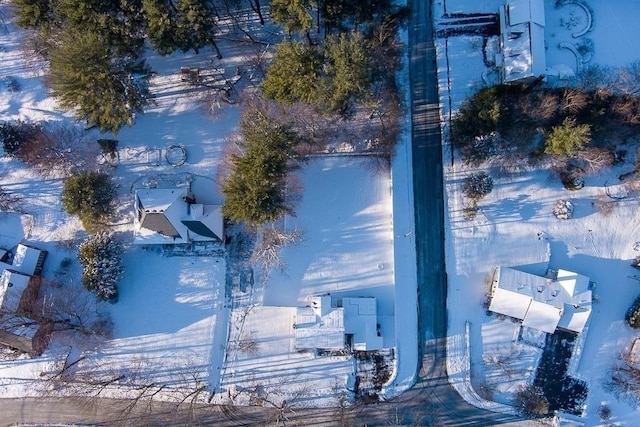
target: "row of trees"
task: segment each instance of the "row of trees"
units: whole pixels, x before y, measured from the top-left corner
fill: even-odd
[[[349,105],[350,101],[359,102],[364,101],[370,93],[371,84],[374,80],[368,46],[363,36],[357,33],[353,34],[344,34],[328,36],[323,46],[308,45],[302,42],[283,42],[277,48],[272,65],[269,68],[262,86],[264,97],[290,105],[297,102],[312,104],[321,110],[344,113]]]
[[[107,222],[112,214],[116,193],[115,188],[109,176],[103,173],[93,172],[78,172],[65,179],[61,199],[63,207],[68,213],[79,217],[85,229],[92,233],[87,240],[80,244],[78,251],[78,258],[83,268],[82,277],[82,283],[87,290],[94,292],[99,299],[115,303],[118,299],[118,293],[117,284],[123,275],[123,268],[121,259],[122,245],[106,230]]]
[[[217,49],[215,38],[218,18],[216,4],[227,7],[239,7],[237,2],[230,0],[211,1],[201,0],[12,0],[19,25],[37,30],[36,44],[39,52],[50,62],[51,77],[49,81],[53,95],[57,97],[63,107],[76,112],[78,117],[101,130],[116,133],[122,126],[133,124],[135,117],[151,100],[148,88],[148,80],[151,72],[142,55],[145,39],[162,54],[169,54],[177,50],[198,52],[202,47],[211,46]]]
[[[398,117],[380,106],[385,102],[378,99],[383,97],[390,102],[389,108],[399,110],[395,74],[398,68],[401,49],[397,39],[397,30],[405,10],[394,6],[389,1],[301,0],[275,0],[270,3],[271,18],[289,33],[288,39],[278,44],[261,86],[263,97],[267,100],[258,108],[249,108],[245,111],[240,133],[241,143],[240,152],[231,156],[231,170],[222,190],[226,198],[224,215],[232,221],[243,221],[253,227],[276,221],[286,213],[292,213],[291,201],[286,198],[287,174],[296,164],[301,141],[312,148],[314,136],[301,138],[309,128],[315,133],[317,120],[307,115],[348,119],[353,112],[365,105],[370,107],[370,120],[374,117],[380,118],[381,137],[371,139],[384,144],[396,138],[392,124]],[[298,109],[308,112],[302,124],[288,119],[288,112]],[[271,114],[268,108],[262,108],[273,100],[278,106],[279,114]],[[385,153],[393,152],[393,143],[384,146]],[[265,252],[272,254],[275,244]],[[319,36],[310,35],[315,28]]]

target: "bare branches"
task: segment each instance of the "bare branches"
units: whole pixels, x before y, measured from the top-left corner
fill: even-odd
[[[284,263],[281,258],[280,253],[283,248],[296,243],[301,239],[301,234],[297,229],[287,232],[278,229],[273,225],[262,228],[262,238],[258,243],[255,249],[251,260],[256,263],[261,263],[265,271],[267,271],[274,267],[280,268],[284,267]]]

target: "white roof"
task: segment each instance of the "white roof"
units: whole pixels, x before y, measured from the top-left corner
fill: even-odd
[[[490,311],[506,315],[507,316],[523,320],[526,314],[532,299],[531,297],[523,294],[504,289],[497,288],[491,302],[489,309]]]
[[[12,263],[12,267],[11,268],[19,272],[29,275],[33,275],[36,269],[39,257],[42,252],[41,250],[27,246],[22,244],[18,244]]]
[[[584,328],[589,318],[591,311],[592,294],[589,288],[589,278],[585,276],[565,270],[558,270],[556,279],[545,278],[506,267],[499,267],[497,275],[498,284],[495,289],[489,309],[494,312],[523,320],[523,325],[552,333],[558,327],[580,333]]]
[[[509,3],[500,9],[501,42],[502,46],[503,68],[503,78],[505,82],[512,82],[524,79],[537,77],[546,74],[546,58],[544,28],[545,24],[544,17],[544,6],[542,0],[516,0]]]
[[[376,299],[372,297],[361,297],[357,298],[343,298],[342,303],[344,310],[344,322],[346,334],[353,334],[353,346],[354,350],[365,351],[381,349],[383,347],[382,336],[378,336],[377,323],[377,318]]]
[[[168,244],[185,243],[195,241],[213,241],[223,238],[223,226],[222,205],[187,204],[188,189],[184,188],[174,188],[172,189],[144,189],[136,191],[136,211],[141,209],[153,215],[162,215],[174,230],[177,236],[164,235],[155,230],[142,227],[141,216],[137,211],[134,221],[134,243],[141,244]]]
[[[538,301],[532,300],[528,310],[523,320],[523,326],[534,328],[549,333],[553,333],[558,325],[561,317],[561,309]]]
[[[22,296],[29,283],[30,277],[26,275],[9,270],[4,270],[0,277],[0,308],[3,312],[10,313],[14,313],[18,310]]]
[[[325,349],[342,349],[345,347],[344,326],[344,312],[342,308],[332,308],[323,316],[319,316],[313,307],[300,307],[296,309],[295,336],[296,348],[303,349],[310,349],[314,348]]]

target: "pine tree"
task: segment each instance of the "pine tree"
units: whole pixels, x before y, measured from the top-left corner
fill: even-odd
[[[263,95],[267,98],[288,104],[299,102],[317,105],[321,105],[326,97],[321,76],[321,72],[323,64],[321,55],[317,48],[298,42],[283,42],[277,47],[272,64],[268,67],[266,76],[262,84]]]
[[[224,216],[235,222],[244,222],[251,226],[257,226],[265,222],[276,220],[291,210],[286,204],[285,193],[289,159],[292,147],[297,143],[297,137],[289,125],[281,123],[256,110],[248,110],[241,121],[241,135],[246,144],[246,153],[241,156],[232,156],[233,170],[222,190],[225,197]]]
[[[294,32],[304,34],[311,30],[313,25],[312,8],[312,2],[309,0],[272,0],[270,3],[270,14],[273,20],[284,28],[284,30],[290,33]]]
[[[122,250],[120,244],[116,241],[106,232],[100,232],[91,236],[79,246],[78,253],[78,259],[83,267],[82,282],[86,289],[95,293],[99,299],[115,303],[118,299],[118,290],[116,285],[122,277],[123,273],[123,267],[121,258]]]
[[[103,225],[102,223],[112,214],[112,203],[116,194],[115,189],[108,175],[94,172],[79,172],[64,180],[64,186],[61,197],[61,201],[65,211],[72,215],[77,215],[82,222],[84,227],[89,231],[94,231],[100,229]]]
[[[349,35],[344,34],[328,37],[326,44],[326,51],[327,63],[326,72],[329,80],[328,97],[329,108],[333,111],[344,112],[351,100],[359,101],[365,98],[372,83],[370,60],[364,38],[359,34]]]
[[[88,31],[83,33],[69,33],[62,35],[60,45],[52,51],[50,56],[52,93],[64,108],[75,109],[79,118],[86,120],[89,125],[97,125],[101,130],[115,133],[124,125],[132,125],[136,114],[149,102],[150,96],[147,87],[149,71],[144,62],[130,56],[119,56],[107,46],[98,34]]]
[[[217,49],[214,39],[215,26],[214,13],[208,1],[204,0],[179,0],[176,5],[177,21],[176,37],[181,50],[186,51],[193,49],[196,54],[199,54],[199,49],[210,45]],[[219,50],[217,55],[221,57]]]
[[[143,0],[143,9],[145,14],[147,26],[147,37],[156,50],[163,55],[170,54],[180,47],[176,38],[177,18],[175,10],[168,0]]]
[[[545,142],[545,153],[558,156],[573,156],[578,151],[591,141],[591,133],[589,124],[577,124],[575,119],[566,117],[560,126],[554,126],[548,135]]]
[[[53,15],[51,0],[14,0],[11,2],[16,14],[16,24],[24,28],[39,27],[43,25],[47,25],[51,22]]]

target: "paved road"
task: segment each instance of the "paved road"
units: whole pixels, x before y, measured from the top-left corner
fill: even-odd
[[[508,424],[519,424],[516,418],[477,409],[466,403],[449,385],[445,370],[447,314],[446,309],[446,281],[444,237],[443,174],[436,68],[430,1],[409,0],[412,6],[409,41],[411,58],[410,69],[413,122],[412,126],[413,146],[416,235],[419,290],[419,320],[421,365],[415,387],[393,400],[375,405],[358,406],[342,413],[334,408],[300,410],[286,413],[288,425],[320,426],[333,425],[375,425],[478,426]],[[129,402],[104,399],[69,398],[65,399],[5,399],[1,401],[0,423],[23,422],[60,423],[99,423],[103,425],[205,425],[228,426],[253,425],[274,425],[279,413],[275,408],[238,408],[213,405],[177,412],[174,405],[156,403],[151,409],[140,405],[131,412],[125,411]]]

